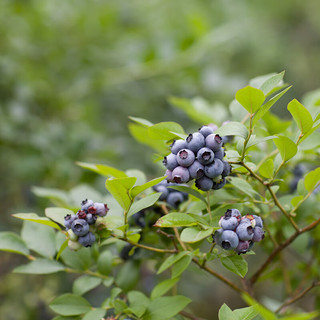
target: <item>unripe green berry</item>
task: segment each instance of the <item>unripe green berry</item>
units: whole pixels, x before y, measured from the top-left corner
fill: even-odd
[[[82,246],[79,242],[70,240],[68,242],[68,246],[70,249],[71,250],[76,251],[82,248]]]
[[[69,229],[67,232],[70,240],[73,241],[77,241],[78,237],[76,235],[72,230],[73,229]]]

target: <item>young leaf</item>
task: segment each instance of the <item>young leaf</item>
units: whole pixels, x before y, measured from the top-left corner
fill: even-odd
[[[274,142],[278,149],[280,153],[281,157],[283,161],[286,161],[290,159],[296,155],[297,151],[297,147],[295,143],[289,138],[285,136],[279,136],[278,138],[274,139]]]
[[[49,305],[50,308],[55,312],[61,315],[67,316],[78,315],[86,313],[90,311],[91,310],[91,306],[89,302],[87,300],[80,296],[72,294],[67,293],[60,296],[54,299]]]
[[[165,177],[165,176],[157,178],[151,180],[147,182],[142,185],[134,186],[131,190],[131,197],[134,198],[139,194],[149,188],[157,184],[166,178]]]
[[[175,278],[166,280],[161,282],[154,287],[151,293],[151,299],[155,299],[163,295],[171,289],[180,279],[181,278],[176,277]]]
[[[179,253],[178,254],[169,256],[166,260],[162,263],[157,272],[157,274],[159,274],[166,270],[190,252],[184,251],[183,251]]]
[[[256,301],[250,296],[246,294],[243,294],[242,297],[245,302],[249,305],[253,307],[260,316],[265,320],[277,320],[278,318],[274,313],[263,306]]]
[[[319,167],[314,170],[313,170],[306,175],[305,178],[304,182],[306,190],[309,192],[311,192],[316,186],[320,181],[320,167]]]
[[[86,275],[83,275],[75,280],[73,283],[73,285],[72,289],[73,293],[80,296],[93,289],[100,285],[102,281],[103,280],[99,278]]]
[[[154,226],[159,227],[172,227],[189,226],[196,225],[197,221],[186,213],[174,212],[164,216],[157,220],[157,221],[154,225]]]
[[[136,177],[127,177],[125,178],[110,178],[106,180],[106,187],[107,189],[117,201],[123,209],[128,210],[131,204],[131,199],[129,196],[129,190],[132,188],[136,181]]]
[[[64,226],[64,217],[68,214],[73,215],[74,213],[73,211],[65,208],[50,207],[45,209],[45,215],[52,220]]]
[[[163,140],[169,140],[177,138],[181,138],[179,134],[178,136],[176,133],[185,135],[184,129],[182,128],[180,124],[173,122],[161,122],[149,127],[148,133],[149,131],[150,138],[154,139]]]
[[[104,318],[106,311],[106,310],[101,308],[97,308],[89,311],[83,316],[82,320],[100,320]]]
[[[173,265],[172,272],[172,279],[179,277],[188,267],[192,260],[192,256],[190,255],[186,255],[183,257]]]
[[[247,307],[239,309],[233,310],[234,315],[235,315],[237,320],[253,320],[258,314],[258,313],[254,308],[253,306],[249,306],[251,307]]]
[[[69,198],[67,192],[57,189],[49,188],[45,188],[35,186],[31,188],[32,192],[39,197],[49,198],[52,202],[59,206],[68,206],[69,200]]]
[[[143,209],[147,208],[151,206],[160,198],[161,194],[160,192],[156,192],[158,193],[153,193],[139,200],[134,202],[131,206],[128,213],[128,217],[138,212]]]
[[[238,136],[244,138],[242,139],[246,139],[248,135],[248,130],[246,126],[239,122],[229,122],[216,130],[215,133],[215,134],[219,134],[221,136]]]
[[[302,134],[306,133],[311,129],[313,125],[313,121],[312,117],[310,113],[298,100],[294,99],[289,103],[287,108],[289,112],[290,112],[298,126]]]
[[[235,256],[229,256],[221,258],[221,263],[222,263],[224,267],[243,278],[246,274],[248,270],[248,266],[247,262],[242,256],[238,255],[233,255]]]
[[[253,198],[254,196],[258,194],[252,187],[248,182],[241,178],[235,177],[228,177],[228,181],[235,187],[248,195]]]
[[[219,315],[218,313],[219,319],[220,320],[238,320],[230,308],[225,304],[223,304],[221,308],[219,310]]]
[[[265,97],[264,93],[260,90],[250,86],[246,86],[246,87],[241,89],[237,91],[236,96],[235,96],[237,101],[251,114],[253,114],[260,108],[263,103],[265,99]]]
[[[35,274],[46,274],[55,273],[61,271],[63,271],[65,268],[62,264],[56,261],[49,260],[45,259],[40,259],[40,258],[30,262],[27,264],[16,267],[13,271],[14,273]]]
[[[145,312],[150,302],[149,298],[145,296],[142,292],[138,291],[130,291],[128,294],[128,298],[130,306],[130,310],[138,317],[140,318]]]
[[[0,250],[5,251],[16,253],[24,255],[28,255],[29,251],[24,241],[16,234],[12,232],[0,232]]]
[[[95,172],[101,175],[108,177],[113,177],[117,178],[126,177],[128,176],[122,171],[113,167],[101,164],[94,164],[82,162],[76,162],[77,165],[85,169],[87,169]]]
[[[260,166],[259,171],[262,176],[269,179],[273,177],[274,169],[274,164],[272,159],[270,158]]]
[[[44,217],[41,217],[34,213],[19,213],[11,215],[19,219],[31,221],[42,224],[61,230],[61,227],[57,224],[49,219]]]
[[[149,121],[145,119],[136,117],[129,116],[129,119],[143,126],[148,127],[152,126],[154,124]]]
[[[189,227],[191,228],[186,228],[182,231],[181,235],[181,239],[183,242],[190,243],[194,243],[204,239],[210,236],[213,232],[214,228],[209,228],[206,230],[204,230],[199,227]]]
[[[273,75],[264,81],[260,87],[260,88],[264,93],[266,95],[272,90],[277,87],[277,86],[282,80],[284,76],[285,72],[284,70],[283,72],[276,74]]]
[[[204,196],[198,191],[190,187],[184,186],[171,186],[168,188],[176,190],[183,192],[185,192],[191,195],[192,195],[197,198],[204,202],[206,205],[207,203],[207,202]]]

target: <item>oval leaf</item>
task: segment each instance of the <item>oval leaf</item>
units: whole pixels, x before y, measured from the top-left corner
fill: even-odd
[[[248,136],[248,131],[247,127],[243,124],[239,122],[229,122],[216,130],[215,133],[215,134],[219,134],[221,136],[238,136],[244,138],[242,139],[246,139]]]
[[[164,216],[157,220],[157,221],[154,225],[154,226],[159,227],[172,227],[189,226],[196,225],[197,221],[192,217],[185,213],[175,212],[174,212]]]
[[[254,114],[261,106],[265,100],[265,96],[262,90],[249,86],[246,86],[246,87],[237,91],[236,95],[236,99],[250,114]]]
[[[214,228],[209,228],[206,230],[204,230],[199,227],[189,227],[191,228],[186,228],[182,231],[181,236],[181,240],[184,242],[188,243],[192,243],[197,242],[206,238],[210,236],[213,232]]]
[[[225,268],[242,277],[243,278],[246,274],[248,270],[248,266],[247,262],[242,256],[238,255],[233,255],[235,256],[230,256],[221,258],[221,262]]]
[[[283,136],[279,136],[278,138],[273,139],[273,140],[279,151],[282,159],[284,161],[286,161],[290,159],[296,155],[297,151],[297,146],[292,140],[287,137]]]
[[[287,108],[289,112],[290,112],[298,126],[302,134],[306,133],[311,129],[313,125],[313,121],[312,117],[310,113],[298,100],[294,99],[289,103]]]
[[[61,230],[61,227],[56,223],[45,217],[41,217],[34,213],[19,213],[11,215],[19,219],[31,221],[42,224]]]
[[[16,253],[24,255],[28,255],[29,251],[24,241],[16,234],[12,232],[0,232],[0,250],[5,251]]]
[[[59,271],[63,271],[65,268],[62,264],[56,261],[49,260],[45,259],[37,259],[27,264],[19,266],[12,271],[15,273],[36,274],[48,274],[55,273]]]

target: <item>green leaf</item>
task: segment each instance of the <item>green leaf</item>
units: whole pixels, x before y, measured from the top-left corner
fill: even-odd
[[[0,250],[3,251],[11,252],[24,255],[28,255],[29,251],[24,241],[16,234],[12,232],[0,232]]]
[[[185,213],[175,212],[166,215],[157,220],[157,221],[154,225],[154,226],[159,227],[172,227],[189,226],[196,225],[197,221],[192,217]]]
[[[13,270],[14,273],[35,274],[47,274],[54,273],[65,270],[65,267],[60,263],[59,262],[45,259],[40,259],[40,258],[23,265],[21,265],[17,267]]]
[[[250,296],[246,294],[242,294],[242,297],[245,302],[249,305],[253,307],[256,312],[261,316],[262,316],[264,320],[274,320],[278,319],[276,315],[272,312],[261,305],[251,297]]]
[[[320,167],[319,167],[314,170],[313,170],[306,175],[305,178],[304,182],[306,190],[309,192],[311,192],[317,185],[320,181]]]
[[[282,318],[280,319],[282,320],[316,320],[319,315],[319,312],[317,311],[314,312],[306,313],[295,314],[286,316]]]
[[[171,289],[180,279],[181,278],[176,277],[175,278],[166,280],[161,282],[154,287],[151,293],[151,299],[154,299],[159,297],[163,295]]]
[[[270,158],[260,166],[259,171],[262,176],[269,179],[273,177],[274,169],[274,164],[272,159]]]
[[[140,276],[140,264],[136,261],[127,261],[120,269],[116,277],[115,283],[125,292],[133,289],[136,285],[139,280]]]
[[[190,253],[186,251],[182,251],[182,252],[177,253],[179,254],[169,256],[166,260],[162,263],[157,272],[157,274],[159,274],[166,270],[174,264],[176,263],[186,255]]]
[[[129,116],[129,119],[143,126],[148,127],[152,126],[153,124],[153,123],[145,119],[136,117]]]
[[[201,229],[203,228],[197,227],[189,227],[191,228],[186,228],[182,231],[181,235],[181,239],[183,242],[190,243],[194,243],[204,239],[210,236],[213,232],[214,228],[209,228],[206,230]]]
[[[75,280],[73,283],[73,285],[72,289],[73,293],[80,296],[93,289],[100,285],[102,281],[102,279],[95,277],[87,275],[83,275]]]
[[[139,200],[134,202],[131,206],[129,211],[128,212],[128,217],[129,217],[143,209],[147,208],[151,206],[156,202],[157,202],[161,195],[160,191],[155,193],[153,193]]]
[[[131,204],[131,199],[129,195],[129,190],[132,188],[136,181],[136,177],[127,177],[125,178],[110,178],[106,180],[106,187],[107,189],[117,201],[123,209],[128,210]]]
[[[228,177],[228,181],[236,188],[253,198],[254,196],[258,194],[252,187],[248,182],[241,178],[235,177],[231,176],[233,177]]]
[[[225,268],[226,268],[232,272],[242,277],[243,278],[246,274],[248,270],[248,266],[247,262],[242,256],[238,255],[234,255],[234,256],[221,257],[221,262]]]
[[[56,258],[57,262],[59,260],[62,253],[68,246],[68,244],[69,240],[67,238],[61,245],[57,253]]]
[[[54,222],[47,218],[38,216],[37,214],[33,213],[19,213],[11,215],[19,219],[31,221],[42,224],[61,230],[60,226]]]
[[[297,196],[293,198],[292,197],[291,203],[293,207],[295,207],[301,202],[304,197],[301,195],[302,196]]]
[[[57,316],[52,319],[53,320],[83,320],[78,316],[69,316],[71,317],[65,316]]]
[[[153,300],[149,305],[145,314],[142,319],[145,320],[165,320],[170,319],[177,314],[187,306],[191,301],[189,298],[182,296],[177,295],[177,296],[160,297]]]
[[[303,134],[307,133],[312,127],[313,125],[313,121],[312,117],[310,113],[298,100],[294,99],[289,103],[287,108],[289,112],[290,112],[302,133]]]
[[[101,164],[94,164],[82,162],[76,162],[77,165],[85,169],[87,169],[97,173],[103,176],[110,177],[120,178],[123,177],[127,177],[127,175],[122,171],[117,169],[110,166],[105,165]]]
[[[73,294],[68,293],[60,296],[54,299],[49,305],[50,308],[55,312],[61,315],[67,316],[76,315],[80,315],[88,312],[91,310],[91,306],[87,300],[80,296]]]
[[[143,185],[135,186],[131,189],[131,197],[134,198],[139,194],[149,188],[159,183],[166,178],[165,177],[165,176],[157,178],[151,180],[144,184]]]
[[[219,319],[220,320],[237,320],[236,316],[234,314],[230,308],[225,304],[223,304],[219,310],[219,315],[218,313]]]
[[[289,138],[285,136],[279,136],[279,137],[273,140],[279,151],[282,159],[284,161],[286,161],[290,159],[296,155],[297,151],[297,145]]]
[[[161,122],[151,126],[150,126],[148,130],[150,138],[160,140],[171,140],[177,138],[181,138],[181,136],[176,134],[182,134],[184,138],[185,137],[186,137],[184,130],[181,126],[181,125],[175,122]]]
[[[236,99],[250,114],[254,114],[261,106],[265,100],[265,96],[262,90],[249,86],[246,86],[246,87],[237,91],[236,95]]]
[[[73,215],[74,213],[73,211],[65,208],[50,207],[45,209],[45,215],[52,220],[64,226],[64,217],[68,214]]]
[[[255,126],[256,124],[269,110],[287,91],[291,88],[291,86],[283,90],[279,93],[273,97],[260,108],[256,113],[253,118],[252,122],[252,126]]]
[[[31,189],[33,193],[39,197],[43,197],[49,199],[57,205],[60,206],[68,206],[69,198],[67,192],[57,189],[49,188],[37,187],[35,186]]]
[[[275,74],[265,80],[260,87],[260,88],[263,92],[266,95],[275,88],[276,88],[278,84],[282,81],[283,77],[284,77],[285,71],[282,72],[277,74]]]
[[[194,196],[202,201],[206,204],[207,204],[207,202],[204,196],[198,191],[190,187],[184,186],[170,186],[167,188],[172,189],[187,193]]]
[[[180,259],[173,265],[172,272],[172,279],[179,277],[188,267],[192,260],[192,256],[190,255],[186,255]]]
[[[136,291],[130,291],[128,294],[128,298],[130,306],[130,310],[138,317],[140,318],[145,312],[150,302],[149,298],[146,297],[142,292]]]
[[[113,257],[112,253],[108,250],[104,250],[99,256],[97,263],[97,265],[99,273],[103,274],[104,275],[109,275],[112,270]]]
[[[215,134],[219,134],[221,136],[238,136],[244,138],[242,139],[246,139],[248,136],[248,131],[247,127],[243,124],[239,122],[229,122],[216,130],[215,133]]]
[[[95,309],[94,309],[87,312],[82,319],[83,320],[100,320],[105,317],[106,310],[99,308]]]
[[[55,255],[56,251],[56,246],[55,231],[51,228],[47,226],[39,224],[34,223],[29,221],[24,221],[23,226],[21,233],[22,238],[25,242],[27,244],[28,248],[34,251],[47,258],[51,258]]]
[[[253,306],[249,306],[251,307],[247,307],[239,309],[233,310],[233,314],[235,315],[237,320],[253,320],[258,314],[258,313],[254,308]]]
[[[64,263],[74,269],[79,270],[87,270],[89,267],[91,263],[91,255],[90,250],[87,249],[89,248],[81,248],[81,249],[77,251],[73,251],[68,248],[61,253],[61,258]]]

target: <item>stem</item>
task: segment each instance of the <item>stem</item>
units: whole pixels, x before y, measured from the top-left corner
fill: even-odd
[[[185,311],[181,311],[178,313],[182,315],[182,316],[192,320],[205,320],[202,318],[200,318],[193,315]]]
[[[208,190],[207,193],[207,210],[209,215],[210,221],[210,226],[212,222],[212,216],[210,202],[210,194]]]
[[[243,147],[241,158],[241,161],[242,163],[245,157],[246,147],[248,143],[253,132],[252,122],[253,114],[250,114],[249,117],[250,117],[249,128],[249,133],[247,138],[246,138],[244,142]]]

